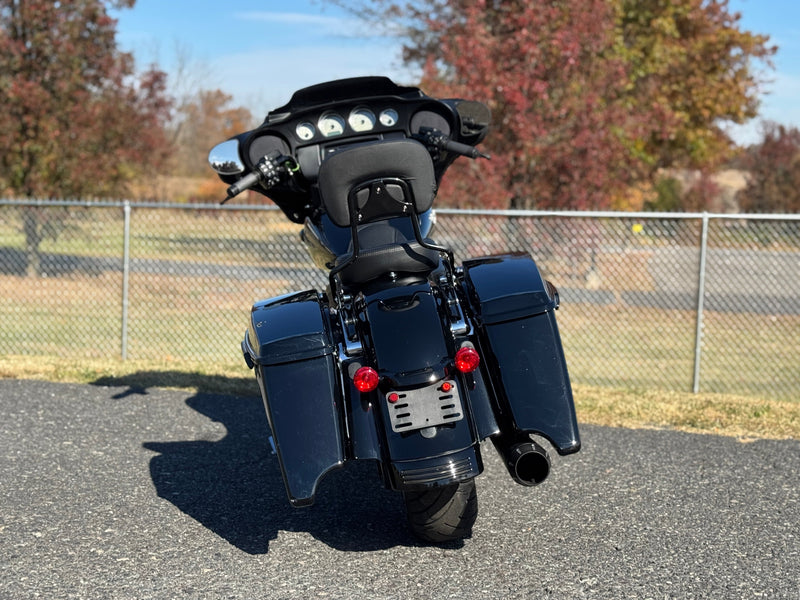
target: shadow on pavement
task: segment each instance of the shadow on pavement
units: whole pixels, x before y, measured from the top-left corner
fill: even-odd
[[[220,440],[150,441],[143,443],[143,447],[158,454],[150,460],[150,472],[157,494],[236,547],[250,554],[268,553],[270,541],[276,539],[281,531],[305,532],[334,548],[346,551],[368,551],[418,544],[406,528],[404,508],[399,494],[384,489],[379,480],[376,465],[349,461],[344,468],[329,473],[319,485],[315,506],[295,510],[289,505],[277,458],[271,451],[268,440],[268,425],[261,399],[257,397],[242,397],[199,391],[185,401],[189,407],[226,428],[227,434]],[[106,378],[96,381],[95,385],[116,386],[159,379],[158,372],[118,378]],[[147,394],[147,388],[138,383],[113,397],[120,399],[133,394]],[[163,386],[168,384],[169,374],[164,372]],[[199,375],[198,390],[205,387]]]

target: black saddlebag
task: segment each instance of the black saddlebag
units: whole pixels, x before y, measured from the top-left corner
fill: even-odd
[[[513,421],[511,426],[519,432],[539,434],[548,439],[561,455],[580,450],[580,441],[571,388],[555,314],[559,298],[554,287],[543,279],[533,259],[526,254],[508,254],[464,261],[464,283],[478,331],[481,350],[501,408],[501,413],[510,414]]]
[[[341,395],[329,322],[316,292],[311,290],[256,303],[252,308],[250,325],[241,344],[248,365],[255,368],[290,502],[295,506],[312,505],[317,484],[326,472],[344,462],[340,413]]]

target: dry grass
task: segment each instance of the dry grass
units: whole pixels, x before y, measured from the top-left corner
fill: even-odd
[[[691,432],[716,434],[746,439],[756,438],[777,439],[800,439],[800,403],[735,395],[703,393],[697,394],[658,390],[627,390],[579,385],[574,390],[579,419],[583,422],[617,427],[640,428],[668,428]]]
[[[155,388],[189,390],[199,392],[249,396],[258,394],[258,388],[252,373],[247,368],[243,360],[227,363],[211,361],[201,363],[167,358],[155,360],[86,359],[81,361],[67,360],[55,357],[27,356],[0,356],[0,379],[26,379],[114,386],[127,386],[138,389]]]
[[[691,432],[732,436],[745,441],[757,438],[782,439],[800,439],[800,403],[721,394],[697,394],[652,390],[628,390],[581,385],[575,385],[574,393],[580,423],[630,428],[669,428]],[[86,360],[78,362],[54,358],[9,356],[0,358],[0,378],[33,379],[115,386],[126,386],[137,389],[166,388],[237,395],[254,395],[258,393],[252,373],[241,363],[220,364],[216,362],[192,364],[182,360],[145,361],[141,360]]]

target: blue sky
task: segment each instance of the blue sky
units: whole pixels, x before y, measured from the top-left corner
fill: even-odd
[[[172,69],[177,46],[190,55],[203,76],[203,87],[221,89],[234,96],[238,104],[245,105],[262,118],[269,109],[285,103],[296,89],[329,80],[362,75],[388,75],[402,83],[414,80],[402,66],[398,41],[392,38],[375,36],[360,22],[336,7],[313,0],[294,0],[290,3],[265,0],[137,0],[134,9],[112,13],[118,20],[118,40],[122,48],[134,52],[138,63],[144,65],[154,60],[169,73]]]
[[[260,0],[137,0],[134,8],[113,13],[118,20],[118,39],[122,49],[133,51],[141,67],[154,61],[170,73],[174,70],[177,55],[189,56],[195,76],[205,89],[219,88],[234,96],[236,104],[247,106],[259,119],[270,109],[286,102],[295,89],[328,80],[361,75],[387,75],[402,83],[412,82],[414,76],[402,66],[398,40],[370,30],[342,10],[317,0],[295,0],[288,2]],[[730,9],[742,13],[742,28],[769,35],[780,50],[774,58],[775,70],[764,74],[770,81],[762,100],[761,117],[800,127],[800,0],[730,0]],[[739,142],[748,143],[758,139],[758,122],[732,128],[731,133]]]

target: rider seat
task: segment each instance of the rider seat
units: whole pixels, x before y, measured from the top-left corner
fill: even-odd
[[[344,284],[364,283],[387,273],[404,273],[427,274],[438,266],[441,252],[450,252],[446,249],[421,236],[418,215],[430,209],[436,192],[436,186],[432,160],[424,146],[416,141],[400,139],[361,144],[338,151],[324,161],[319,169],[318,184],[322,205],[332,222],[338,226],[351,228],[352,240],[349,252],[337,258],[330,274],[332,285],[336,274]],[[414,233],[414,238],[407,237],[396,225],[401,217],[410,220]]]

